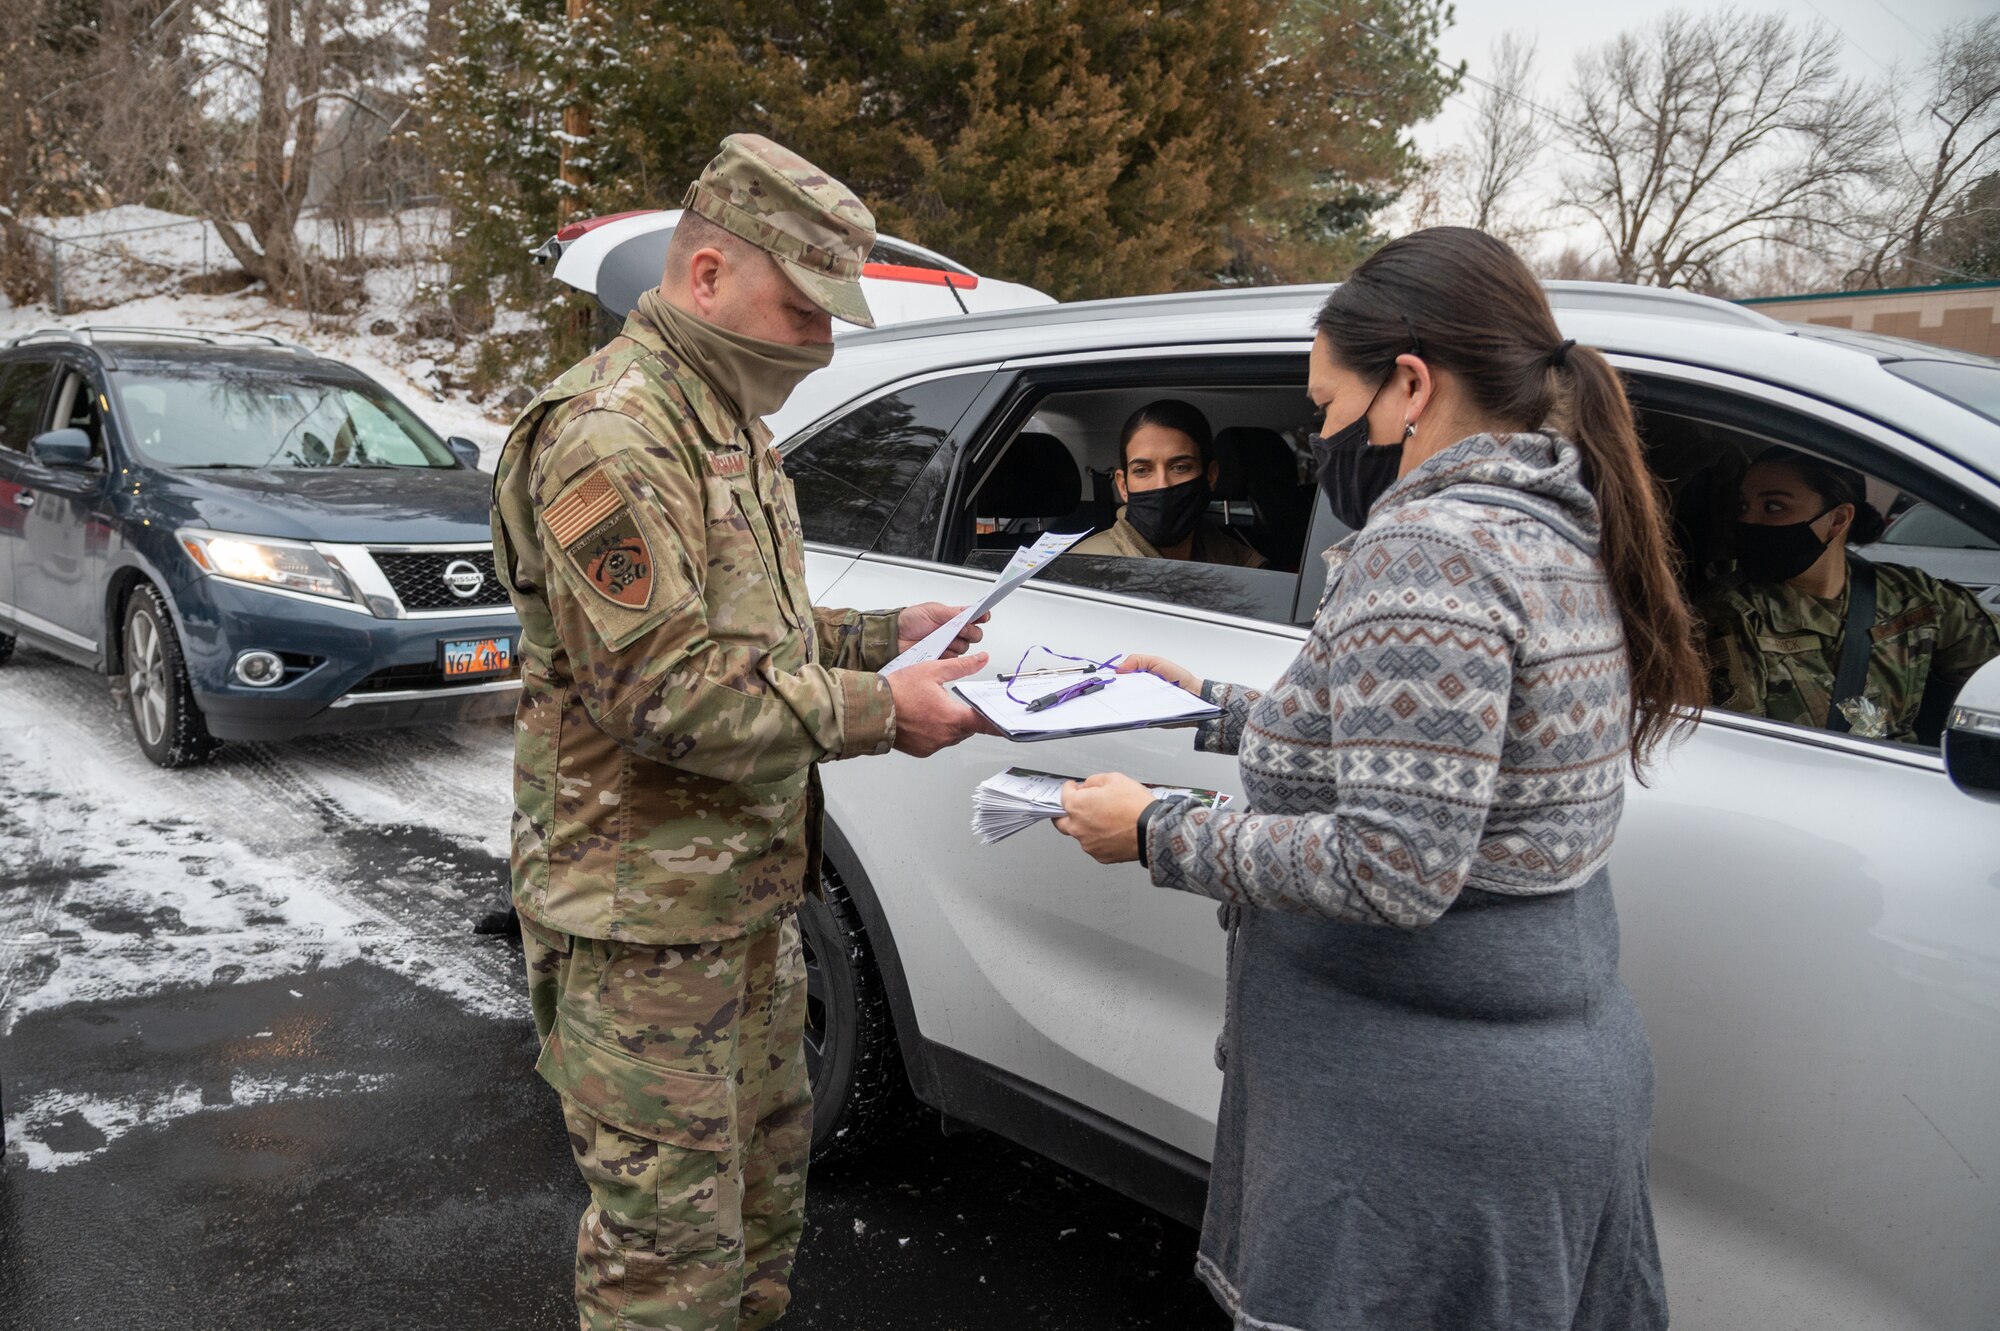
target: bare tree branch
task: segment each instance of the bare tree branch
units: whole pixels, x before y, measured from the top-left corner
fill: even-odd
[[[1572,112],[1556,125],[1569,167],[1563,173],[1563,202],[1591,219],[1605,237],[1619,279],[1670,286],[1712,282],[1727,258],[1748,246],[1801,242],[1818,228],[1844,226],[1861,208],[1861,196],[1879,175],[1883,124],[1870,99],[1841,77],[1836,37],[1820,28],[1796,30],[1781,18],[1722,13],[1698,16],[1675,12],[1637,33],[1629,32],[1579,59],[1571,89]]]
[[[1876,287],[1930,282],[1938,268],[1929,255],[1945,217],[1968,198],[1977,183],[2000,168],[2000,16],[1948,27],[1937,39],[1924,65],[1924,95],[1897,128],[1898,160],[1878,222],[1875,240],[1860,271],[1863,282]],[[1892,97],[1899,89],[1893,84],[1887,91]]]
[[[1508,202],[1547,144],[1547,127],[1533,103],[1515,94],[1513,90],[1535,86],[1535,44],[1509,32],[1492,46],[1489,72],[1476,104],[1470,147],[1472,171],[1470,209],[1474,226],[1513,241],[1526,238],[1541,227],[1517,223],[1508,208]]]

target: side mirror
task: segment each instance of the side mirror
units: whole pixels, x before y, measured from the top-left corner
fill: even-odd
[[[32,438],[29,445],[29,454],[32,459],[44,465],[57,468],[96,470],[93,441],[86,430],[71,427],[47,431]]]
[[[1978,799],[2000,802],[2000,657],[1985,664],[1961,690],[1951,710],[1943,741],[1943,759],[1948,773],[1955,786]]]
[[[472,470],[478,470],[482,451],[477,443],[461,436],[451,436],[445,441],[448,449],[463,467]]]

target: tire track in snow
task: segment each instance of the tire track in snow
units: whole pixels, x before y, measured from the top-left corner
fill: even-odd
[[[0,962],[0,1021],[7,1029],[26,1012],[69,1003],[276,976],[363,957],[439,990],[485,1016],[515,1016],[525,1008],[512,951],[477,944],[467,927],[489,897],[441,879],[451,873],[491,879],[496,864],[472,825],[497,807],[496,790],[435,801],[450,829],[430,827],[426,797],[474,774],[505,783],[479,768],[491,736],[466,744],[433,736],[398,745],[392,735],[288,745],[231,745],[208,767],[169,773],[148,764],[110,703],[101,677],[25,651],[0,671]],[[420,821],[383,828],[385,810]]]

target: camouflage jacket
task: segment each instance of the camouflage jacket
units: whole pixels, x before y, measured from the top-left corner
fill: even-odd
[[[1816,728],[1825,726],[1847,614],[1847,592],[1825,601],[1783,585],[1730,580],[1705,595],[1699,610],[1707,627],[1712,702],[1717,707]],[[1980,666],[2000,652],[2000,627],[1967,590],[1912,567],[1876,562],[1877,594],[1873,639],[1864,694],[1882,709],[1878,725],[1852,724],[1852,734],[1915,743],[1914,724],[1928,680],[1960,687]]]
[[[888,686],[872,672],[897,651],[896,612],[815,611],[809,600],[793,487],[761,421],[741,429],[702,382],[675,359],[658,327],[639,311],[607,347],[565,373],[526,409],[508,437],[495,474],[494,554],[522,622],[522,694],[517,718],[512,863],[515,905],[527,919],[559,933],[646,943],[707,941],[750,933],[798,902],[817,847],[816,761],[888,750],[895,727]]]

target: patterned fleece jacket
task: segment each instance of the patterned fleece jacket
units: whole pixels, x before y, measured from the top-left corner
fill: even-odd
[[[1202,695],[1224,711],[1196,733],[1198,749],[1239,754],[1246,799],[1240,811],[1166,806],[1149,824],[1148,851],[1154,883],[1228,903],[1412,929],[1430,924],[1450,908],[1463,887],[1517,895],[1555,893],[1580,887],[1605,861],[1621,809],[1630,737],[1629,665],[1614,599],[1598,557],[1598,507],[1583,482],[1579,448],[1559,435],[1472,436],[1424,461],[1378,500],[1364,529],[1328,551],[1329,578],[1309,639],[1283,677],[1267,692],[1209,681]]]

